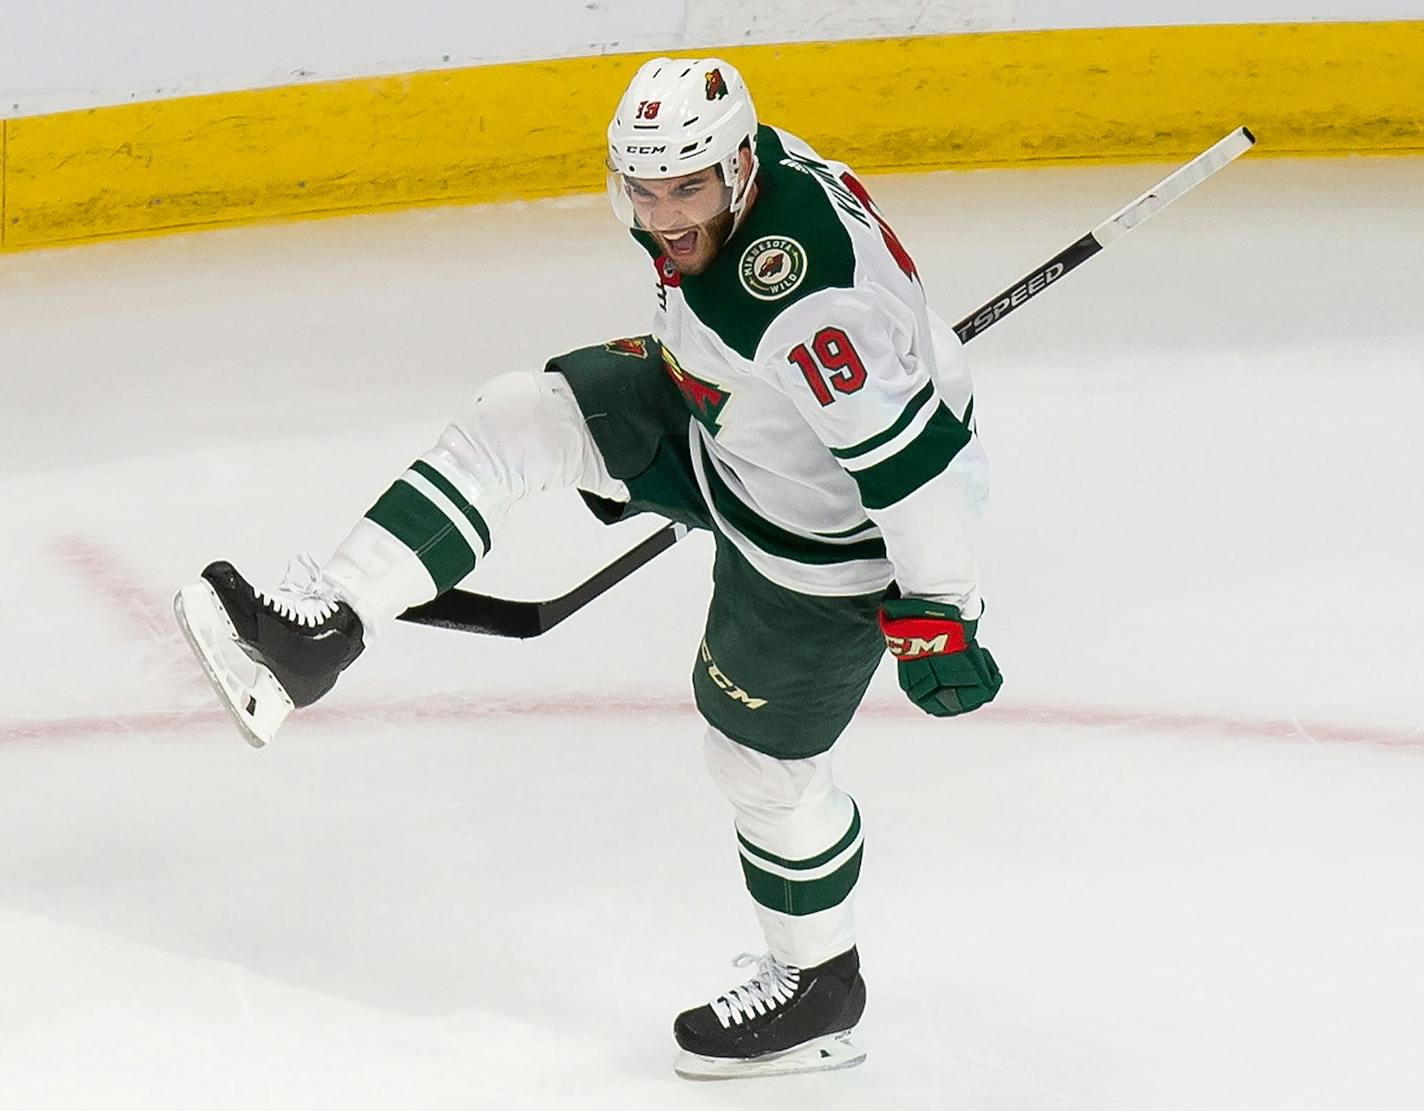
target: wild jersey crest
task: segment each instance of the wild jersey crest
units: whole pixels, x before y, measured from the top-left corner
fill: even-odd
[[[792,292],[805,276],[807,269],[807,256],[805,250],[797,240],[784,236],[765,236],[750,244],[742,254],[739,264],[739,275],[743,288],[754,297],[764,301],[777,300]]]

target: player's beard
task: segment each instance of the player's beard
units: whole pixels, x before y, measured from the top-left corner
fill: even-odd
[[[730,235],[733,227],[734,216],[728,209],[709,221],[690,229],[697,235],[690,253],[682,253],[674,249],[672,243],[680,237],[657,233],[656,238],[665,255],[682,274],[693,275],[700,274],[710,267]]]

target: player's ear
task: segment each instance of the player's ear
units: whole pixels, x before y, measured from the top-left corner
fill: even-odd
[[[749,143],[744,142],[738,150],[738,179],[740,183],[746,183],[749,179],[752,172],[753,158]]]

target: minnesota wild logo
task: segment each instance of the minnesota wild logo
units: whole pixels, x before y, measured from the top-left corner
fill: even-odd
[[[729,393],[692,375],[683,369],[676,358],[666,345],[660,345],[665,368],[681,393],[693,418],[697,420],[715,437],[720,427],[719,420],[720,415],[730,397]]]
[[[767,236],[756,240],[745,249],[739,264],[739,275],[743,286],[751,295],[761,300],[775,300],[787,295],[801,282],[806,273],[807,259],[805,250],[796,240],[782,236]]]
[[[705,73],[705,84],[706,98],[709,102],[728,96],[728,89],[720,69],[715,68]]]
[[[641,338],[620,338],[608,342],[604,345],[606,349],[613,353],[640,358],[646,358],[648,353],[646,340]]]

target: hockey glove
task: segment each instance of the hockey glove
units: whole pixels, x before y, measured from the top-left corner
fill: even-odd
[[[880,610],[880,625],[890,651],[897,659],[899,684],[910,700],[931,715],[946,716],[969,712],[992,700],[1002,684],[1002,676],[990,653],[975,642],[977,621],[964,621],[956,607],[914,598],[886,600]]]

